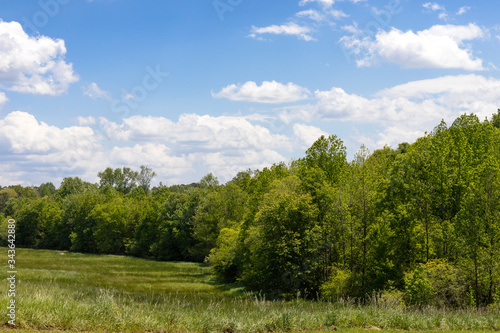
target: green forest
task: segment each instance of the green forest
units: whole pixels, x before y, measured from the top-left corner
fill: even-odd
[[[450,125],[442,122],[412,144],[402,143],[396,148],[387,147],[371,152],[362,145],[350,162],[342,139],[334,135],[320,137],[301,158],[260,170],[242,171],[223,186],[212,173],[194,184],[150,187],[156,172],[143,165],[139,171],[126,167],[116,169],[108,168],[99,173],[99,184],[93,184],[76,177],[66,177],[57,189],[51,182],[36,187],[10,186],[0,189],[1,246],[8,246],[7,219],[16,220],[16,247],[65,250],[86,253],[127,255],[164,261],[206,262],[211,265],[213,275],[222,283],[237,283],[275,299],[302,297],[327,300],[352,299],[360,302],[373,296],[410,305],[455,308],[500,307],[500,110],[489,119],[481,120],[475,115],[462,115]]]

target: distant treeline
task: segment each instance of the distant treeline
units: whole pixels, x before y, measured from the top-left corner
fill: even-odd
[[[260,170],[240,172],[224,186],[211,173],[192,185],[161,186],[150,189],[151,180],[156,174],[145,166],[139,171],[109,168],[98,174],[101,183],[93,185],[78,178],[66,178],[57,190],[51,182],[35,187],[10,186],[0,191],[1,242],[7,244],[7,217],[17,221],[16,246],[65,250],[92,253],[122,254],[168,261],[206,261],[212,266],[215,276],[223,283],[239,282],[250,289],[278,297],[293,297],[356,298],[360,300],[376,292],[382,299],[408,304],[456,307],[500,305],[500,111],[488,120],[481,121],[474,115],[461,115],[449,127],[443,122],[413,144],[401,143],[397,149],[386,147],[370,153],[363,145],[350,163],[343,142],[334,135],[319,138],[305,153],[305,157]]]

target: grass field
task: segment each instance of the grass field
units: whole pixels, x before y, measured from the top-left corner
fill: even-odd
[[[314,302],[301,299],[286,302],[266,300],[264,296],[248,293],[236,286],[220,285],[212,281],[209,267],[204,264],[159,262],[128,257],[87,255],[54,251],[18,249],[16,253],[17,279],[16,293],[17,315],[16,322],[18,328],[26,330],[104,331],[213,332],[224,332],[329,331],[334,325],[344,332],[354,333],[360,329],[408,330],[468,330],[483,331],[500,330],[500,313],[492,311],[449,311],[434,309],[406,309],[402,307],[377,305],[359,306],[347,303]],[[10,299],[7,294],[8,286],[6,281],[0,299],[0,306],[5,310]],[[7,249],[2,248],[5,260],[4,277],[7,271]],[[2,320],[3,328],[7,330],[7,317],[4,313]]]

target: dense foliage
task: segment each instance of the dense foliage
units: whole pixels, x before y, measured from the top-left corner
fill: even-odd
[[[155,172],[143,166],[139,172],[126,168],[113,170],[109,168],[99,174],[100,184],[90,184],[78,178],[66,178],[57,190],[50,182],[36,188],[12,186],[0,190],[0,216],[3,222],[1,240],[6,245],[6,219],[11,217],[17,220],[17,245],[26,247],[67,250],[92,253],[123,254],[169,261],[208,261],[219,281],[241,283],[249,288],[277,297],[293,297],[297,295],[337,299],[351,297],[361,299],[377,294],[382,300],[393,298],[405,305],[431,305],[451,307],[500,306],[500,134],[500,111],[490,120],[480,121],[475,115],[462,115],[448,127],[444,122],[412,144],[403,143],[396,149],[385,147],[370,153],[363,145],[350,163],[343,142],[334,135],[319,138],[306,152],[305,157],[286,164],[282,163],[260,170],[240,172],[233,180],[222,186],[211,173],[196,184],[149,188]]]

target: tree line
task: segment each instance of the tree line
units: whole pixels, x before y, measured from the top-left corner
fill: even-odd
[[[225,283],[241,283],[251,290],[261,291],[274,297],[293,297],[298,294],[313,298],[355,298],[361,300],[376,293],[381,299],[390,298],[409,304],[453,307],[482,306],[500,303],[500,111],[482,122],[474,115],[462,115],[449,126],[443,122],[412,144],[402,143],[395,149],[386,146],[371,153],[362,145],[352,161],[347,160],[346,146],[334,135],[320,137],[305,153],[304,157],[267,168],[240,172],[228,183],[221,185],[213,174],[208,174],[195,184],[151,187],[155,172],[143,165],[139,171],[109,168],[98,174],[100,182],[94,185],[75,177],[65,178],[58,189],[50,182],[36,187],[9,186],[0,191],[1,242],[7,244],[7,218],[13,218],[17,221],[16,244],[25,247],[66,250],[90,253],[121,254],[161,260],[206,262],[210,264],[217,279]]]

